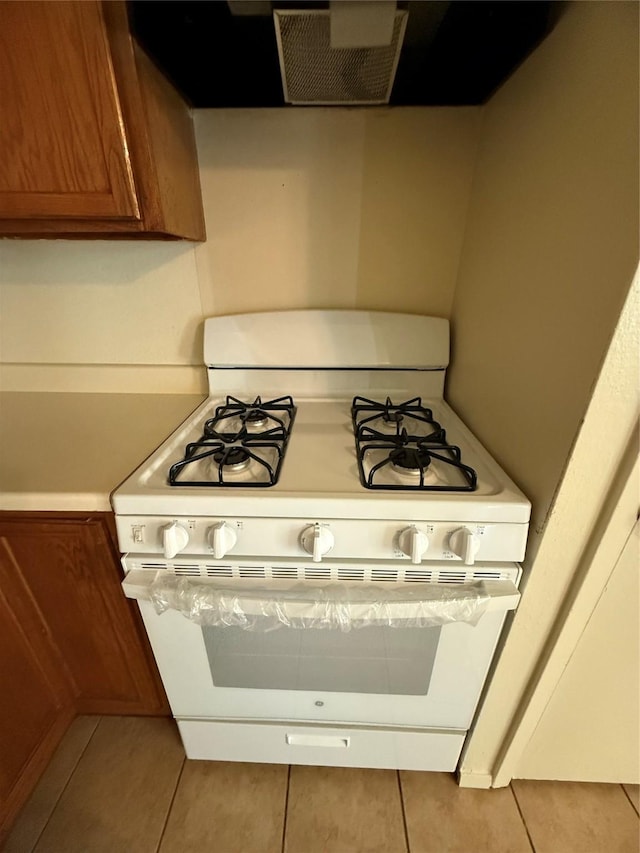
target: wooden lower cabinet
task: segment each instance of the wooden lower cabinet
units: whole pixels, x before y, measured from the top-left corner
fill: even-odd
[[[0,837],[30,793],[75,713],[169,715],[169,708],[137,608],[124,597],[120,585],[122,575],[112,515],[107,514],[0,512],[0,681],[2,692],[0,715]]]
[[[1,541],[0,550],[0,686],[2,692],[0,707],[0,845],[5,830],[27,798],[74,715],[74,698],[62,670],[60,659],[45,622],[9,552]]]

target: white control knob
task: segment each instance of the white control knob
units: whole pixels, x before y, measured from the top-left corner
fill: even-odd
[[[208,533],[208,541],[213,550],[214,559],[222,559],[235,545],[237,541],[237,535],[234,529],[230,525],[225,522],[220,522],[211,528]]]
[[[480,539],[478,535],[472,532],[469,528],[462,527],[450,533],[449,540],[449,550],[461,558],[466,565],[473,565],[480,546]]]
[[[301,535],[301,544],[304,550],[311,555],[314,562],[320,562],[323,556],[331,551],[335,543],[334,537],[328,528],[316,523],[305,528]]]
[[[189,533],[183,526],[174,521],[170,524],[162,528],[162,536],[164,555],[166,559],[172,559],[189,544]]]
[[[420,564],[423,556],[429,547],[429,540],[425,533],[419,530],[414,524],[400,532],[398,539],[398,545],[400,550],[408,556],[413,564]]]

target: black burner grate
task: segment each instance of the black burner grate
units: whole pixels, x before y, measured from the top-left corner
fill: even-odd
[[[431,409],[423,405],[421,398],[417,397],[396,405],[389,398],[383,403],[356,396],[352,404],[352,416],[359,471],[362,484],[368,489],[446,492],[455,491],[474,491],[477,487],[477,473],[462,462],[460,448],[447,442],[446,432],[434,418]],[[453,477],[458,477],[459,482],[435,483],[427,481],[433,461],[444,471],[453,472]],[[392,482],[387,475],[399,472],[400,478],[410,476],[415,478],[416,482]],[[421,434],[408,433],[405,422],[425,431]],[[377,421],[394,430],[390,433],[372,427]]]
[[[183,458],[169,468],[168,483],[173,486],[256,488],[273,486],[277,483],[296,412],[293,399],[289,396],[263,402],[259,396],[250,404],[228,395],[224,404],[216,408],[214,415],[204,423],[202,437],[197,441],[187,444]],[[206,478],[199,476],[207,464],[212,476]],[[250,470],[250,476],[242,476]]]

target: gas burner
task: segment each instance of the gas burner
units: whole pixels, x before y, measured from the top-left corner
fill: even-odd
[[[382,435],[395,435],[399,434],[405,420],[405,416],[400,411],[384,411],[381,416],[377,417],[373,422],[375,423],[375,431]]]
[[[399,474],[409,475],[419,477],[424,474],[431,462],[431,456],[426,450],[414,447],[403,447],[390,451],[389,458],[392,466]]]
[[[383,404],[363,397],[354,397],[352,411],[355,434],[361,439],[367,430],[371,430],[381,436],[392,434],[400,435],[401,428],[406,428],[408,432],[421,438],[439,441],[446,441],[446,435],[443,429],[433,418],[432,410],[422,405],[421,398],[417,397],[395,405],[388,396]]]
[[[259,396],[249,404],[232,397],[227,397],[224,404],[216,407],[214,416],[204,422],[201,439],[186,445],[183,458],[171,465],[168,478],[169,486],[224,487],[269,487],[277,482],[297,409],[291,397],[283,397],[263,403]]]
[[[214,452],[212,458],[215,463],[222,466],[227,470],[237,473],[241,472],[247,469],[251,462],[251,455],[241,447],[233,447],[228,450],[221,450]]]
[[[263,409],[256,408],[240,414],[240,418],[247,428],[247,430],[259,430],[264,428],[268,423],[270,416]]]
[[[227,396],[225,403],[215,408],[214,416],[207,421],[204,428],[205,434],[213,437],[232,434],[238,435],[242,432],[248,434],[275,437],[274,430],[281,430],[283,438],[288,433],[292,424],[295,411],[293,400],[290,396],[277,398],[263,402],[259,395],[251,402],[244,402],[232,396]]]
[[[388,397],[384,404],[356,396],[351,407],[359,470],[362,484],[368,489],[439,491],[474,491],[477,484],[477,472],[462,463],[459,448],[448,443],[445,430],[434,420],[431,410],[424,406],[420,397],[395,406]],[[393,425],[394,431],[391,435],[384,428]]]

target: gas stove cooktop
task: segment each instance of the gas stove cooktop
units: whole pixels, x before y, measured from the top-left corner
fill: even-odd
[[[353,397],[336,399],[294,397],[290,416],[280,416],[287,428],[276,425],[257,433],[255,424],[240,424],[213,427],[228,398],[208,398],[112,496],[115,513],[137,514],[147,512],[181,515],[247,515],[370,518],[398,518],[465,519],[477,521],[528,520],[529,503],[442,398],[422,399],[422,406],[429,411],[437,428],[425,424],[428,435],[422,439],[412,418],[388,425],[388,434],[366,424],[354,432],[354,418],[360,415]],[[398,457],[398,451],[418,456],[417,469],[409,457]],[[266,454],[262,463],[253,459],[258,453]],[[427,439],[435,430],[439,441]],[[370,478],[375,488],[366,485]],[[255,395],[243,399],[255,401]]]
[[[471,550],[479,548],[479,560],[517,560],[523,558],[531,504],[443,399],[444,378],[448,357],[448,322],[436,318],[358,311],[293,311],[214,318],[205,323],[205,361],[208,371],[210,395],[114,493],[112,499],[122,549],[148,553],[223,554],[251,557],[262,554],[294,559],[313,550],[313,561],[325,552],[331,559],[366,560],[413,559],[474,559]],[[427,550],[406,546],[405,539],[429,544]]]
[[[356,395],[350,405],[360,481],[365,488],[382,490],[439,491],[474,491],[477,487],[477,473],[462,461],[460,448],[448,441],[446,431],[434,418],[433,412],[417,397],[395,405],[388,396],[383,403]],[[296,409],[291,395],[263,401],[261,395],[248,402],[228,395],[225,402],[215,408],[214,416],[205,419],[199,439],[187,443],[181,459],[172,463],[168,471],[168,483],[172,486],[247,488],[271,487],[277,484],[294,425]],[[323,446],[319,440],[315,455],[322,465]]]

